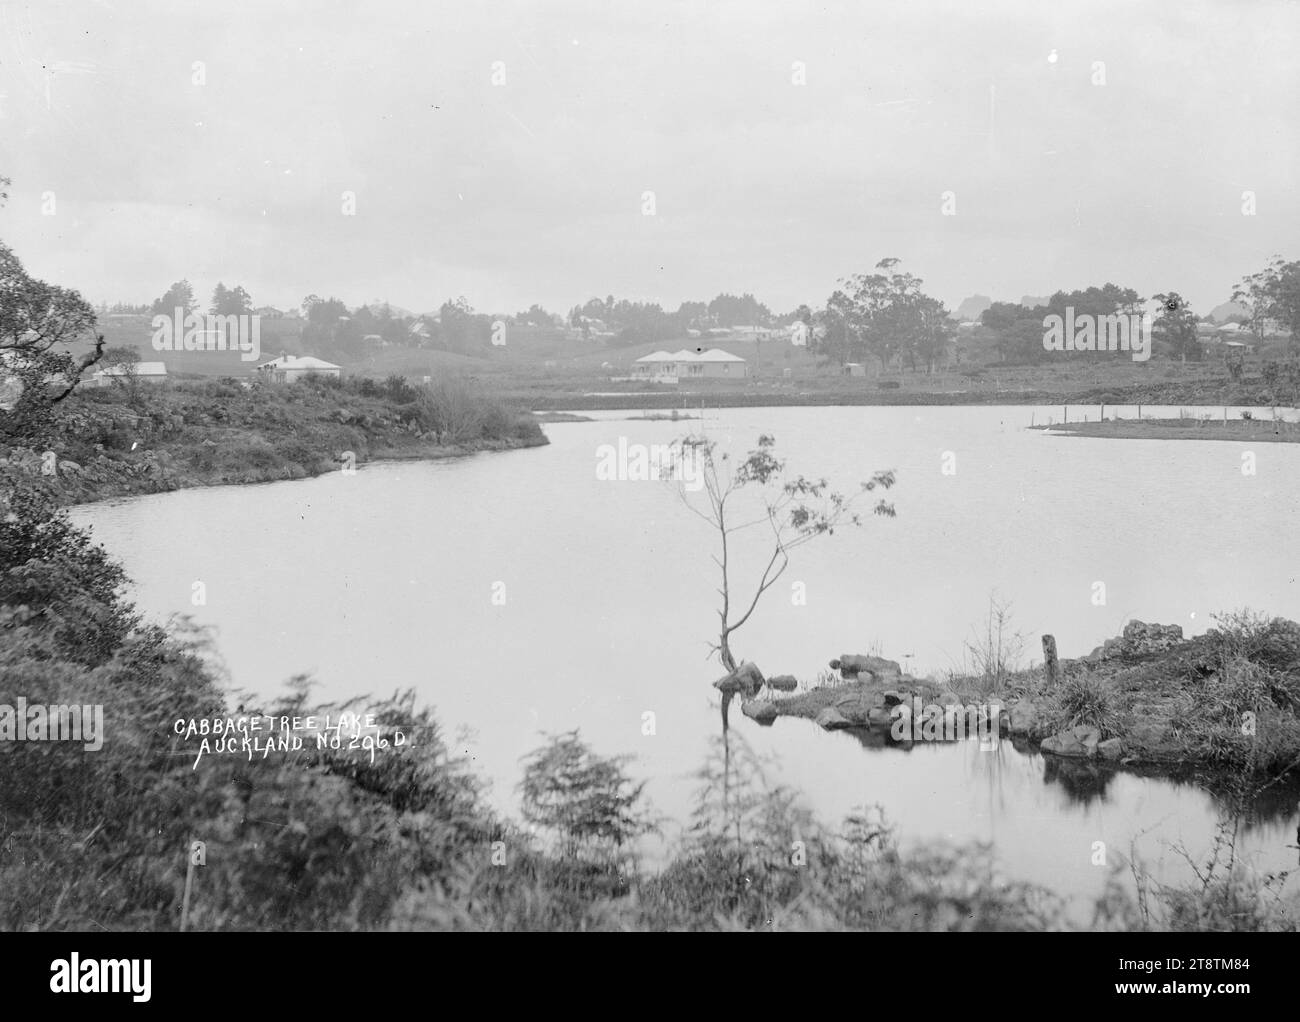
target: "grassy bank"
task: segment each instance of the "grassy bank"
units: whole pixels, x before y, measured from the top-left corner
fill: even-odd
[[[414,387],[397,377],[380,384],[366,379],[333,380],[312,377],[291,384],[241,383],[233,380],[82,388],[61,405],[48,434],[0,445],[0,459],[10,471],[37,479],[67,504],[199,486],[249,483],[305,478],[379,459],[438,458],[547,443],[534,417],[454,381]]]
[[[1171,419],[1111,420],[1031,427],[1069,436],[1140,439],[1223,440],[1241,442],[1266,442],[1293,443],[1300,442],[1300,423],[1266,419],[1234,419],[1222,420],[1187,418]]]
[[[957,675],[944,682],[901,677],[845,679],[827,673],[807,690],[745,706],[746,715],[762,720],[787,715],[819,720],[828,728],[852,726],[872,729],[884,745],[893,723],[890,704],[918,696],[924,705],[999,706],[1002,725],[1010,737],[1041,745],[1043,751],[1068,758],[1097,759],[1132,768],[1157,768],[1168,772],[1211,771],[1262,783],[1291,773],[1300,762],[1300,624],[1281,618],[1270,619],[1244,612],[1220,617],[1219,626],[1193,639],[1182,639],[1180,628],[1131,622],[1122,636],[1110,640],[1083,659],[1061,659],[1055,679],[1045,667],[978,675]]]

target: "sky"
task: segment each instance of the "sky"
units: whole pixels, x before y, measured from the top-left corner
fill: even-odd
[[[893,256],[951,308],[972,293],[1005,300],[1113,282],[1147,295],[1174,289],[1204,314],[1275,254],[1300,259],[1300,5],[1294,2],[931,2],[819,3],[766,0],[707,2],[178,2],[174,0],[0,1],[0,175],[13,179],[0,233],[34,275],[78,290],[91,301],[150,302],[183,276],[205,301],[218,280],[247,287],[257,305],[296,307],[306,295],[336,296],[353,305],[380,299],[420,313],[462,294],[481,312],[512,313],[538,302],[555,313],[606,294],[664,304],[750,291],[775,311],[822,305],[840,280]]]

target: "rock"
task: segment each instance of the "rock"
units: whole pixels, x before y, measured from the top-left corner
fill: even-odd
[[[1136,726],[1128,734],[1128,747],[1130,751],[1152,754],[1160,754],[1168,751],[1172,748],[1171,731],[1167,724],[1159,723],[1144,723]]]
[[[1010,708],[1009,719],[1009,731],[1012,736],[1026,736],[1032,733],[1038,721],[1038,711],[1034,704],[1027,699],[1021,699]]]
[[[832,705],[839,712],[855,726],[865,726],[869,723],[872,704],[861,692],[849,692],[836,697]]]
[[[944,691],[939,694],[936,700],[938,704],[942,706],[955,705],[960,705],[962,702],[961,698],[955,693],[950,691]]]
[[[864,673],[871,675],[873,680],[885,683],[898,680],[902,674],[901,669],[897,662],[869,655],[845,654],[830,662],[831,668],[839,670],[844,678],[856,677]]]
[[[902,703],[906,698],[904,694],[896,690],[891,689],[884,692],[883,697],[884,705],[888,707]]]
[[[1120,759],[1123,753],[1123,742],[1118,738],[1112,738],[1100,742],[1097,747],[1097,753],[1100,758],[1109,761],[1116,761]]]
[[[848,719],[834,707],[826,707],[819,712],[816,718],[816,723],[824,729],[829,730],[843,729],[852,726],[852,722]]]
[[[868,721],[872,727],[879,727],[890,728],[894,719],[894,714],[891,707],[877,706],[870,709],[868,713]]]
[[[58,461],[58,469],[60,473],[72,475],[80,474],[83,470],[81,465],[75,461],[67,460]]]
[[[1078,725],[1044,739],[1040,747],[1043,752],[1070,758],[1091,758],[1096,755],[1100,739],[1100,733],[1097,728],[1089,725]]]
[[[762,674],[752,662],[744,662],[737,667],[735,671],[719,679],[713,683],[715,688],[724,693],[740,694],[744,698],[753,698],[764,685],[764,680]]]
[[[769,687],[780,691],[793,691],[797,689],[798,685],[797,679],[792,675],[785,674],[772,677],[766,680]]]
[[[751,662],[746,661],[741,663],[736,669],[735,673],[738,678],[742,679],[752,692],[756,694],[765,684],[765,680],[760,670]]]
[[[1122,636],[1127,652],[1131,655],[1139,655],[1164,651],[1184,641],[1182,627],[1178,625],[1163,625],[1132,620],[1125,626]]]
[[[742,704],[742,712],[761,724],[770,724],[778,717],[777,708],[772,702],[764,700],[748,700]]]

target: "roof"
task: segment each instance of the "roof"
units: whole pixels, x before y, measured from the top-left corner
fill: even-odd
[[[691,356],[693,361],[706,362],[724,362],[743,363],[746,359],[716,348]]]
[[[745,359],[716,348],[701,352],[696,352],[683,349],[671,354],[663,351],[657,351],[636,360],[639,363],[679,362],[692,363],[745,363]]]
[[[132,375],[137,376],[166,376],[167,372],[164,361],[141,361],[130,365],[115,365],[98,370],[95,375],[116,376]]]
[[[275,368],[290,370],[307,370],[340,369],[338,365],[333,364],[313,356],[295,356],[284,355],[255,367],[258,369]]]

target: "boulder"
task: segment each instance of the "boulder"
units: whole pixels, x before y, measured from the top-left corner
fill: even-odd
[[[898,680],[902,674],[900,666],[896,662],[869,655],[843,654],[837,659],[830,662],[831,668],[839,670],[843,678],[855,678],[862,674],[870,675],[870,680],[886,683]]]
[[[798,685],[797,679],[792,675],[785,674],[772,677],[767,679],[767,683],[769,687],[780,691],[793,691],[797,689]]]
[[[770,724],[778,717],[777,708],[772,702],[764,700],[748,700],[742,704],[742,712],[761,724]]]
[[[1009,716],[1009,731],[1012,736],[1027,736],[1032,734],[1038,722],[1038,711],[1034,704],[1027,699],[1022,699],[1011,706]]]
[[[872,727],[879,727],[888,728],[892,725],[894,718],[892,707],[877,706],[870,709],[868,715],[868,721]]]
[[[80,474],[83,470],[80,464],[71,460],[63,460],[58,462],[58,469],[60,473],[72,475]]]
[[[1164,651],[1184,641],[1182,627],[1178,625],[1163,625],[1132,620],[1125,626],[1122,637],[1128,652],[1132,655],[1146,654]]]
[[[886,707],[891,707],[905,701],[906,696],[897,690],[890,689],[883,692],[883,702]]]
[[[956,693],[950,691],[944,691],[937,696],[936,701],[940,706],[959,705],[963,702]]]
[[[873,705],[870,699],[860,692],[847,692],[836,697],[832,705],[839,712],[856,726],[865,726],[869,723],[870,715]]]
[[[816,718],[816,723],[824,729],[829,730],[843,729],[853,726],[851,721],[847,718],[834,707],[826,707],[819,712]]]
[[[1109,761],[1116,761],[1120,759],[1123,754],[1123,742],[1118,738],[1112,738],[1100,742],[1097,747],[1097,754],[1101,759]]]
[[[736,670],[713,683],[715,688],[724,693],[739,694],[746,699],[753,698],[763,686],[764,682],[763,676],[756,666],[750,662],[744,662],[738,666]]]
[[[751,694],[755,694],[764,686],[765,680],[760,670],[751,662],[745,661],[736,668],[735,675],[751,690]]]
[[[1091,758],[1095,756],[1100,742],[1100,733],[1097,728],[1089,725],[1077,725],[1043,740],[1040,747],[1042,752],[1069,758]]]

